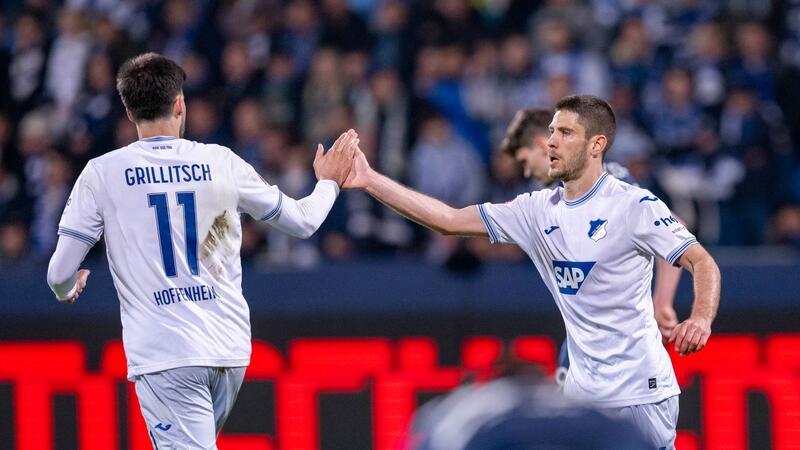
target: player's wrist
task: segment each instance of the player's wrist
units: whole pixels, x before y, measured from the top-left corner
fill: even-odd
[[[78,287],[77,283],[75,283],[71,289],[65,294],[61,295],[57,294],[56,295],[57,300],[62,303],[66,303],[70,301],[75,295],[77,291]]]

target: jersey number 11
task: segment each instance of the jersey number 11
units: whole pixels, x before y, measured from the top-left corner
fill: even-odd
[[[173,245],[167,195],[166,193],[148,194],[149,207],[155,207],[156,220],[163,265],[167,277],[176,277],[176,266]],[[198,275],[197,229],[195,192],[177,192],[177,204],[183,206],[187,262],[192,275]]]

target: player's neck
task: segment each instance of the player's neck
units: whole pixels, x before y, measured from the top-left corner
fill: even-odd
[[[171,121],[158,120],[160,121],[142,122],[136,124],[137,132],[139,139],[143,139],[160,136],[170,136],[178,138],[180,137],[180,125],[173,124]]]
[[[565,199],[570,201],[578,199],[588,192],[594,185],[603,172],[603,168],[602,165],[587,167],[582,174],[578,178],[564,182]]]

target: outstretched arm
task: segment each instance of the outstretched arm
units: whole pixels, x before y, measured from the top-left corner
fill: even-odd
[[[353,168],[343,186],[345,188],[358,188],[366,190],[370,195],[407,218],[439,233],[446,235],[455,235],[481,237],[488,236],[487,231],[482,221],[477,207],[473,205],[459,209],[453,208],[438,200],[415,191],[377,172],[370,167],[364,155],[359,148],[356,152]]]
[[[713,258],[700,244],[690,246],[678,260],[679,265],[693,274],[694,293],[695,297],[690,317],[676,326],[670,338],[670,342],[675,342],[675,349],[682,355],[700,351],[706,344],[711,332],[711,325],[717,313],[720,298],[721,282],[721,275],[718,267]]]

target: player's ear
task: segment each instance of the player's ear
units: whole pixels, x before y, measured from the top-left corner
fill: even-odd
[[[592,144],[590,150],[591,155],[597,157],[601,157],[603,152],[605,149],[607,144],[607,140],[606,136],[602,135],[597,135],[592,138]]]
[[[186,109],[184,101],[184,97],[182,93],[177,95],[173,106],[173,110],[176,117],[180,117],[181,115],[185,114],[185,109]]]
[[[135,124],[135,121],[131,112],[127,107],[126,110],[126,114],[129,121]]]

